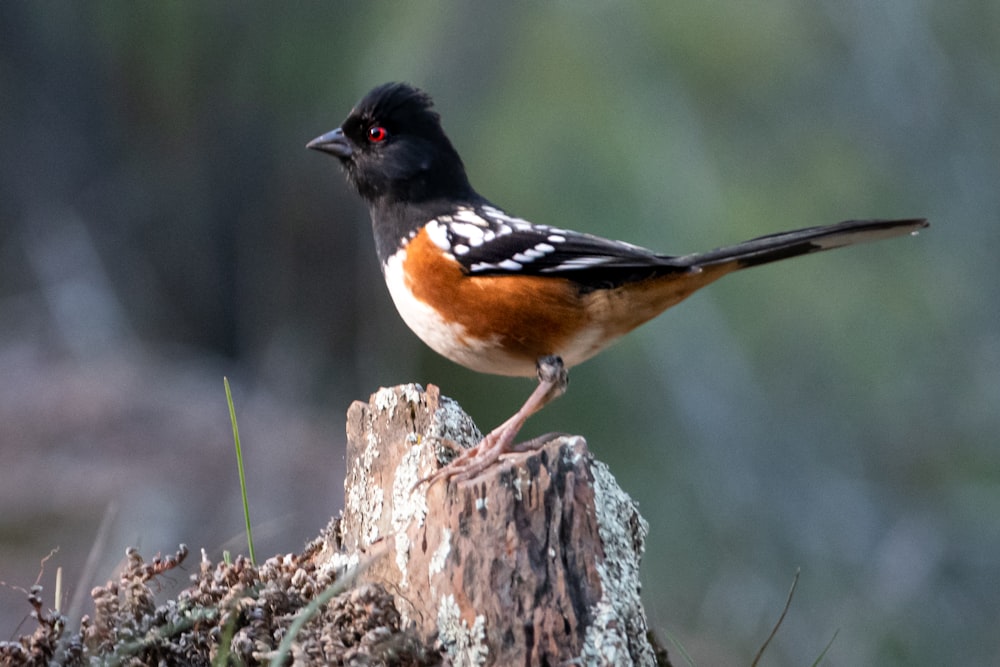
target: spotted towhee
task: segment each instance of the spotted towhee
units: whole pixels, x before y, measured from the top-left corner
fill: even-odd
[[[482,442],[428,479],[472,477],[506,452],[518,450],[513,440],[526,419],[566,390],[567,368],[589,359],[619,337],[726,274],[744,268],[814,252],[915,232],[929,224],[924,219],[856,220],[764,236],[743,243],[698,254],[668,256],[626,243],[512,217],[477,193],[470,184],[461,159],[444,132],[429,95],[406,84],[390,83],[374,88],[354,108],[340,127],[311,141],[307,147],[337,156],[353,186],[369,206],[379,260],[391,296],[405,323],[431,348],[454,362],[480,372],[513,376],[538,376],[540,384],[517,413],[486,436]]]

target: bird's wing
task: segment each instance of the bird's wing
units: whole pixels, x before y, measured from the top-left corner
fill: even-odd
[[[492,206],[482,205],[475,207],[462,207],[451,215],[439,216],[427,225],[427,231],[434,243],[454,256],[468,274],[476,276],[493,275],[534,275],[567,278],[585,285],[613,285],[673,271],[685,272],[691,268],[678,263],[675,258],[631,244],[555,227],[537,224],[510,216]]]
[[[734,269],[745,268],[805,254],[912,233],[927,226],[927,221],[922,219],[878,220],[855,220],[768,235],[706,252],[679,256],[665,255],[631,244],[564,229],[531,223],[523,219],[512,217],[489,205],[458,209],[453,215],[439,217],[427,227],[435,243],[453,255],[470,275],[534,275],[567,278],[587,287],[611,287],[652,277],[674,273],[697,272],[707,267],[728,264]]]

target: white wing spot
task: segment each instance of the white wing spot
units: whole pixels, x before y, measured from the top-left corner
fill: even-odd
[[[507,270],[513,271],[517,271],[523,268],[521,264],[511,259],[506,259],[497,264],[497,267]]]
[[[484,227],[468,222],[455,222],[448,226],[453,233],[465,237],[470,240],[483,238],[484,233]]]
[[[480,216],[473,210],[468,208],[467,208],[461,208],[454,216],[454,220],[460,221],[477,226],[479,228],[488,227],[488,222]]]
[[[435,220],[433,220],[425,226],[428,236],[434,244],[443,250],[447,251],[451,251],[451,244],[448,236],[448,227]]]
[[[454,253],[458,255],[462,255],[466,254],[470,249],[468,245],[462,244],[456,244],[453,249]]]
[[[492,220],[496,225],[501,226],[508,224],[520,230],[529,229],[533,227],[539,227],[521,218],[512,216],[497,208],[492,206],[487,205],[480,208],[481,212]]]
[[[514,260],[523,263],[529,263],[534,260],[544,256],[548,251],[539,248],[536,246],[518,253],[513,256]],[[551,246],[547,246],[550,250],[554,250]]]
[[[553,243],[562,243],[566,241],[566,237],[558,234],[552,234],[547,237],[547,240]]]
[[[604,256],[585,256],[567,260],[551,268],[544,269],[545,272],[556,272],[564,270],[571,270],[584,268],[609,262],[612,258]]]

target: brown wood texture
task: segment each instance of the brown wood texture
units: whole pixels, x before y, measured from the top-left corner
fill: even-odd
[[[471,447],[481,436],[470,418],[434,386],[406,385],[378,391],[367,403],[356,402],[348,412],[346,503],[341,525],[341,551],[331,560],[343,566],[363,561],[360,580],[381,584],[391,591],[405,620],[413,623],[425,637],[437,637],[455,665],[544,665],[549,664],[648,665],[657,663],[646,637],[646,621],[639,595],[639,564],[647,527],[633,502],[617,485],[605,466],[592,458],[582,437],[550,436],[539,450],[507,457],[468,482],[413,485],[438,468],[449,442]]]

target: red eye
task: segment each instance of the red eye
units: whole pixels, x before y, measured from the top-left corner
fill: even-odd
[[[389,137],[389,133],[384,127],[375,125],[369,128],[368,131],[368,138],[371,143],[380,143]]]

